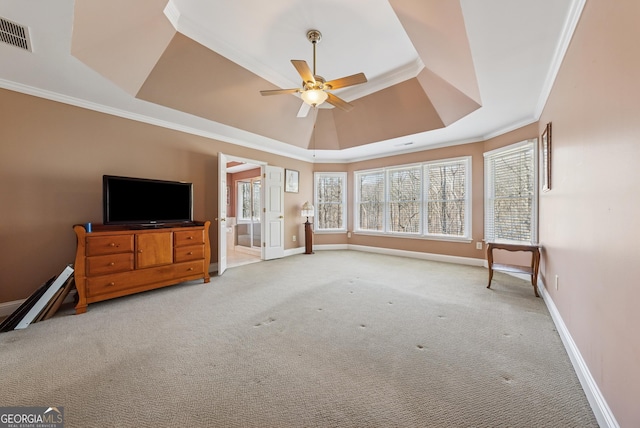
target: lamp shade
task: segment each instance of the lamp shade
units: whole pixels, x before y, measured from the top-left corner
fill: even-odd
[[[322,104],[328,98],[328,94],[324,91],[319,89],[310,89],[301,93],[301,97],[304,102],[314,107]]]
[[[314,215],[314,206],[307,201],[302,207],[301,215],[304,217],[313,217]]]

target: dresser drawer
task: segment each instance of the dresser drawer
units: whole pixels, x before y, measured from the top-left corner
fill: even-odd
[[[104,295],[112,295],[117,294],[121,295],[130,294],[131,291],[138,290],[156,288],[148,284],[165,282],[174,278],[176,284],[181,282],[180,278],[185,278],[201,276],[205,273],[204,264],[204,260],[198,260],[159,267],[123,272],[86,278],[86,293],[88,298],[93,301],[98,301],[94,298]]]
[[[176,247],[174,251],[174,262],[182,262],[186,261],[204,259],[204,245],[198,245],[196,246],[180,247]]]
[[[133,252],[134,246],[134,234],[124,234],[122,235],[92,236],[87,236],[86,241],[86,255],[91,256],[111,254],[129,252]]]
[[[140,288],[145,288],[149,289],[155,287],[148,287],[149,284],[158,283],[173,278],[175,265],[168,265],[160,267],[140,270],[136,270],[86,278],[86,289],[87,297],[92,298],[107,294],[116,294],[123,295],[130,294],[131,291]]]
[[[200,275],[205,272],[204,267],[204,260],[195,261],[179,263],[173,265],[174,269],[174,274],[176,278],[185,277],[195,275]]]
[[[183,230],[174,232],[174,244],[176,247],[185,246],[189,246],[197,244],[204,244],[205,242],[204,230],[199,228],[193,228],[195,229],[188,228],[187,230]]]
[[[87,276],[93,276],[133,270],[134,268],[134,260],[133,253],[123,253],[119,254],[114,254],[99,256],[88,257],[86,260],[86,272]]]

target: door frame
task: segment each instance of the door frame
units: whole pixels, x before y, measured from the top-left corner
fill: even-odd
[[[226,200],[227,184],[230,186],[233,183],[227,183],[226,179],[227,170],[226,165],[229,162],[241,162],[258,166],[261,170],[261,175],[264,175],[265,167],[268,163],[261,161],[240,157],[220,152],[218,154],[219,160],[218,183],[219,201],[217,222],[218,234],[218,275],[222,275],[226,269],[227,252],[226,237]],[[264,243],[264,228],[261,227],[260,240]],[[264,247],[261,245],[260,259],[264,261]],[[224,224],[225,234],[224,238],[220,236],[223,232],[223,223]],[[264,197],[264,189],[261,187],[261,197]],[[263,217],[261,214],[261,221],[263,221]],[[222,158],[226,162],[221,162]],[[219,178],[224,176],[224,180]],[[229,191],[236,191],[234,189]]]

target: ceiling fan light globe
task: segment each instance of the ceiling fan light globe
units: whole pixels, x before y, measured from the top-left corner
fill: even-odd
[[[301,93],[301,97],[304,102],[314,107],[320,105],[328,99],[328,95],[325,91],[317,89],[310,89],[312,90],[307,90]]]

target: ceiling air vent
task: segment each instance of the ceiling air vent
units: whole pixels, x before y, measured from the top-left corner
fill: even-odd
[[[31,46],[29,38],[28,28],[1,17],[0,18],[0,41],[26,50],[31,51]]]

